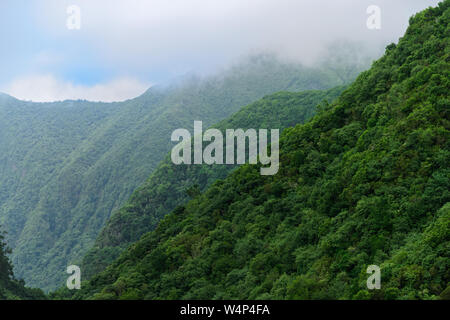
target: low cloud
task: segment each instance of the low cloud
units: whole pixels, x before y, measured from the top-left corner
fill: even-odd
[[[109,102],[122,101],[135,97],[141,94],[150,87],[150,84],[128,77],[118,78],[108,82],[92,85],[94,86],[79,85],[59,79],[52,75],[32,75],[21,77],[14,80],[2,90],[0,90],[19,99],[37,102],[42,102],[83,99],[83,100]]]
[[[0,35],[7,48],[0,50],[0,83],[9,85],[0,89],[19,98],[37,101],[49,101],[67,99],[86,99],[98,101],[116,101],[134,97],[149,87],[144,81],[154,83],[166,82],[188,73],[212,73],[249,54],[268,52],[276,54],[282,59],[309,64],[321,62],[321,57],[335,53],[328,48],[334,43],[359,43],[371,58],[377,58],[389,43],[396,42],[404,33],[411,15],[429,6],[435,6],[440,0],[197,0],[45,0],[29,0],[25,6],[22,1],[0,0]],[[80,7],[81,30],[67,29],[67,7],[74,4]],[[373,5],[379,6],[381,28],[374,30],[367,27],[368,14],[367,8]],[[110,78],[112,75],[126,75],[131,78]]]
[[[193,70],[221,64],[248,52],[272,51],[307,63],[313,61],[326,47],[329,43],[339,39],[362,42],[367,46],[377,49],[397,40],[405,31],[410,16],[430,5],[435,5],[439,0],[318,0],[314,1],[302,0],[229,0],[225,1],[211,0],[130,0],[126,1],[114,0],[102,1],[80,0],[76,2],[81,11],[82,27],[78,33],[65,30],[65,7],[72,1],[50,0],[42,4],[41,28],[62,39],[72,38],[76,41],[81,41],[99,54],[103,63],[111,67],[129,70],[151,70],[157,68],[174,71],[189,69]],[[367,8],[372,5],[380,6],[381,14],[381,30],[368,30],[366,23],[368,17]]]

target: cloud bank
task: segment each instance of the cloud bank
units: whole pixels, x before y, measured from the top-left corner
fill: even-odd
[[[269,50],[295,57],[303,61],[313,60],[326,44],[340,38],[355,41],[361,41],[374,46],[395,41],[403,34],[408,24],[408,18],[416,12],[428,6],[437,4],[438,0],[245,0],[130,0],[124,1],[116,0],[102,1],[80,0],[75,3],[80,7],[83,26],[81,32],[85,40],[95,46],[104,48],[100,53],[106,62],[121,63],[126,66],[146,68],[150,65],[162,65],[174,68],[188,67],[201,61],[205,64],[216,64],[225,59],[253,51],[265,51]],[[48,31],[61,36],[67,33],[63,28],[65,16],[61,14],[68,2],[57,0],[45,2],[43,22]],[[376,31],[367,29],[366,22],[368,18],[367,8],[372,5],[380,7],[382,28]]]
[[[3,91],[21,100],[29,100],[37,102],[59,101],[68,100],[75,100],[79,99],[83,100],[108,102],[121,101],[136,97],[144,92],[150,87],[150,84],[144,83],[132,78],[119,78],[106,83],[102,83],[91,86],[79,85],[59,79],[51,75],[32,75],[13,80]]]
[[[79,94],[78,98],[91,97],[97,100],[114,98],[118,89],[112,79],[131,77],[134,81],[146,83],[157,83],[191,72],[210,73],[250,53],[271,52],[309,65],[319,58],[333,41],[340,40],[357,42],[377,54],[388,44],[397,41],[405,32],[411,15],[429,6],[435,6],[439,0],[219,0],[30,0],[26,2],[14,0],[2,0],[0,6],[0,33],[3,43],[8,43],[8,50],[0,50],[0,88],[15,88],[16,95],[34,100]],[[371,30],[367,29],[367,7],[377,5],[381,11],[381,30]],[[80,7],[81,30],[68,30],[67,25],[67,9],[71,4]],[[34,95],[20,90],[30,79],[30,75],[39,75],[47,81],[29,86]],[[52,75],[63,83],[57,85],[51,78],[42,75]],[[116,90],[105,94],[107,87]],[[133,92],[126,88],[121,91]],[[97,97],[92,92],[100,92]]]

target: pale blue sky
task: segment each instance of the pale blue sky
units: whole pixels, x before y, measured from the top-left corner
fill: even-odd
[[[85,98],[91,100],[111,101],[134,97],[153,84],[190,72],[209,72],[225,65],[244,55],[261,51],[273,51],[287,58],[310,64],[332,40],[345,39],[362,42],[370,48],[376,48],[397,40],[405,31],[410,15],[431,5],[436,5],[439,0],[313,0],[134,0],[1,0],[0,5],[0,32],[2,47],[0,51],[0,90],[23,99],[38,101],[49,101],[70,98]],[[367,14],[365,9],[373,3],[381,8],[382,29],[376,31],[366,29]],[[81,30],[70,30],[66,29],[67,7],[73,4],[81,8]]]

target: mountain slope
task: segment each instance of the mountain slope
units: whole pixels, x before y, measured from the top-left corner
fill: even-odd
[[[275,176],[260,176],[258,166],[243,165],[224,180],[214,183],[207,191],[165,216],[155,230],[148,233],[128,249],[107,269],[84,284],[81,290],[73,295],[74,299],[177,299],[269,299],[432,299],[449,297],[450,233],[450,167],[449,122],[450,54],[449,38],[450,0],[445,0],[436,8],[427,9],[411,18],[408,30],[398,44],[388,46],[385,55],[364,73],[331,105],[306,124],[285,130],[280,141],[280,171]],[[367,265],[381,266],[381,290],[366,290]]]
[[[134,192],[127,204],[111,217],[97,239],[94,247],[83,260],[82,270],[85,280],[100,271],[109,264],[130,244],[138,240],[145,233],[154,229],[161,218],[179,205],[187,201],[189,197],[187,190],[195,188],[201,191],[218,179],[223,178],[237,166],[227,165],[205,165],[201,166],[185,165],[173,165],[169,154],[157,168],[146,182]],[[219,129],[224,132],[226,128],[240,128],[244,129],[255,128],[279,128],[280,130],[298,123],[303,123],[314,115],[318,104],[324,101],[332,101],[343,91],[345,87],[338,87],[333,89],[320,91],[306,91],[298,93],[281,92],[268,96],[243,108],[238,113],[212,127]]]
[[[4,243],[4,237],[2,233],[0,233],[0,300],[41,300],[46,298],[42,291],[38,289],[30,289],[24,287],[24,283],[15,279],[13,273],[11,264],[7,255],[11,251],[6,247],[6,243]]]
[[[40,287],[47,290],[65,284],[65,266],[79,263],[86,252],[93,244],[101,228],[114,210],[119,209],[138,186],[142,184],[171,148],[170,135],[175,128],[191,128],[194,120],[202,120],[205,126],[209,126],[237,111],[240,107],[271,93],[283,90],[326,89],[342,82],[333,72],[281,62],[272,56],[257,56],[248,59],[216,75],[204,78],[190,77],[170,86],[152,88],[140,97],[119,103],[92,103],[84,101],[68,101],[52,103],[33,103],[20,101],[4,95],[0,96],[0,221],[8,233],[8,244],[13,250],[12,259],[17,277],[24,278],[28,285]]]

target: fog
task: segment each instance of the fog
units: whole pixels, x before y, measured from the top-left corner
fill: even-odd
[[[172,69],[185,68],[191,69],[207,65],[222,64],[230,59],[246,53],[262,51],[274,51],[305,62],[313,61],[329,43],[341,39],[363,42],[367,46],[375,49],[397,40],[404,33],[411,15],[431,5],[436,5],[438,1],[428,0],[368,0],[248,0],[244,1],[240,0],[159,0],[97,1],[85,0],[76,2],[81,10],[82,23],[81,40],[98,49],[101,56],[111,63],[119,63],[125,67],[130,65],[145,68],[156,66]],[[55,1],[46,1],[41,20],[49,32],[58,34],[67,32],[56,26],[62,25],[66,16],[61,14],[65,6],[73,1]],[[378,5],[381,10],[381,30],[369,30],[365,24],[369,16],[366,11],[370,5]]]
[[[385,46],[392,42],[397,42],[406,30],[410,16],[426,7],[437,5],[437,0],[244,0],[95,0],[61,0],[31,1],[20,25],[21,6],[26,6],[22,1],[2,0],[0,15],[2,29],[1,33],[11,46],[7,53],[3,49],[0,65],[4,74],[0,78],[0,89],[9,87],[13,80],[19,92],[22,78],[39,77],[53,77],[56,81],[67,82],[64,87],[100,86],[104,83],[115,83],[124,78],[139,81],[143,86],[149,83],[157,83],[189,72],[210,73],[233,62],[246,55],[264,52],[274,52],[283,58],[307,64],[315,64],[329,53],[329,48],[337,43],[355,43],[372,58],[380,56]],[[66,26],[68,17],[66,10],[69,5],[76,5],[80,8],[81,28],[77,30],[68,30]],[[380,29],[369,29],[366,24],[370,16],[366,11],[371,4],[380,7]]]

